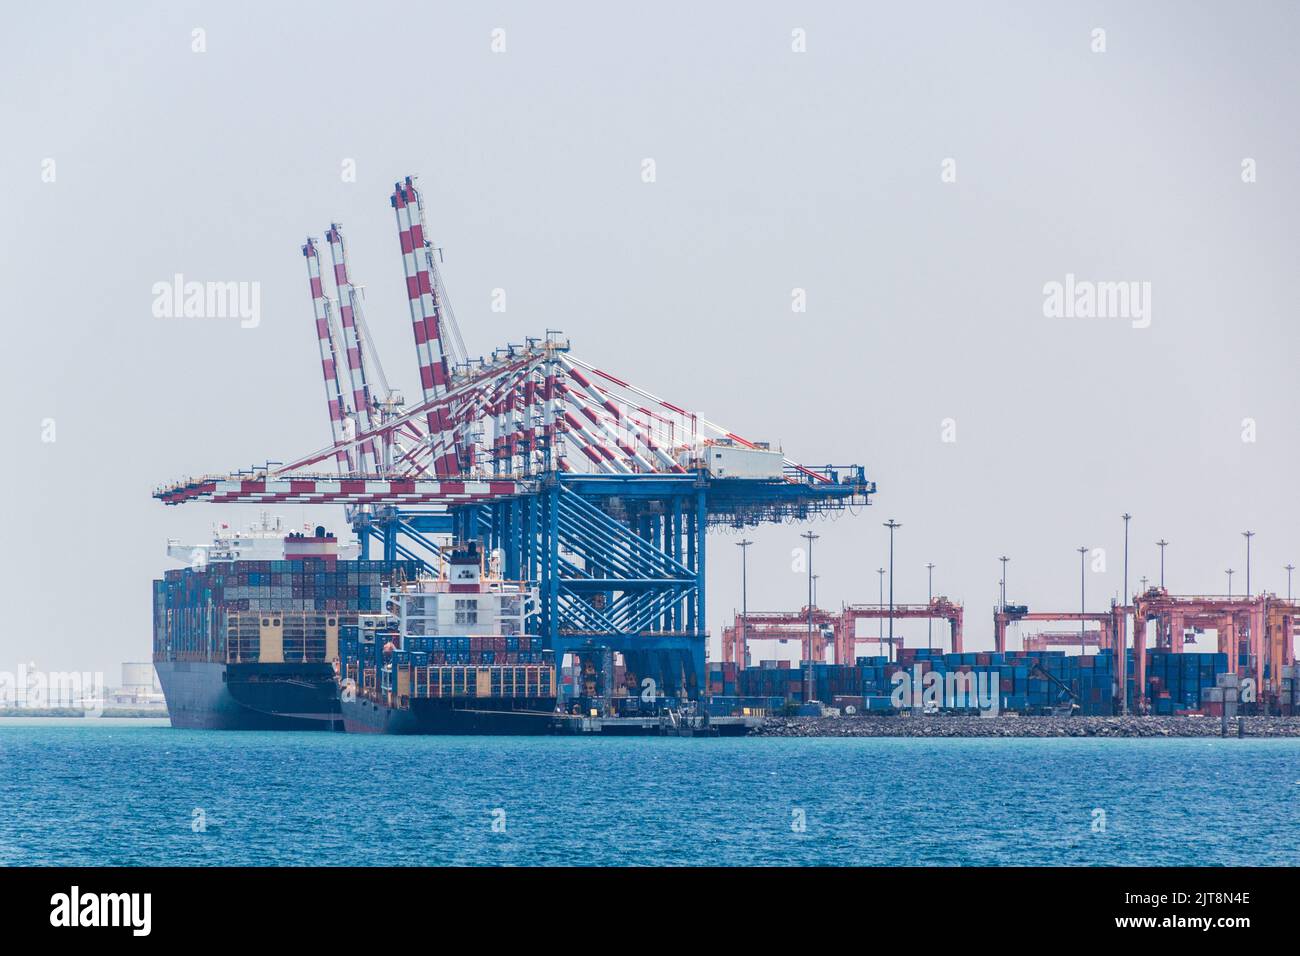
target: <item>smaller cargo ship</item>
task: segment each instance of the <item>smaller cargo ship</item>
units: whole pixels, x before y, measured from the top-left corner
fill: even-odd
[[[344,727],[349,733],[523,735],[550,733],[556,709],[556,676],[552,653],[541,649],[541,639],[526,633],[527,619],[538,612],[537,590],[486,572],[476,541],[453,548],[445,575],[398,582],[384,589],[384,613],[361,616],[356,625],[345,628],[341,644],[344,663],[340,697]]]
[[[191,566],[167,571],[163,579],[154,581],[154,662],[173,727],[191,729],[282,730],[342,730],[338,699],[339,631],[355,627],[360,614],[380,611],[384,585],[417,575],[417,561],[341,561],[338,540],[320,527],[311,532],[285,531],[280,520],[263,515],[259,526],[235,533],[221,525],[211,545],[190,547],[169,540],[168,553]]]

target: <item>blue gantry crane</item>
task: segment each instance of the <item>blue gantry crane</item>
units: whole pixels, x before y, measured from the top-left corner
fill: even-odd
[[[409,403],[386,382],[364,315],[362,298],[351,279],[341,227],[335,222],[326,234],[333,258],[334,296],[325,287],[315,239],[304,245],[332,437],[330,445],[288,463],[274,462],[239,473],[182,479],[154,492],[167,505],[193,501],[343,505],[367,559],[376,543],[385,559],[410,558],[437,567],[447,540],[480,542],[484,553],[496,555],[503,577],[535,583],[541,604],[529,624],[556,656],[603,662],[595,671],[603,675],[614,652],[624,657],[627,672],[666,695],[696,697],[704,683],[707,634],[705,569],[708,528],[804,519],[817,513],[868,504],[876,489],[861,466],[806,466],[577,358],[557,331],[473,360],[466,355],[427,231],[420,192],[410,177],[396,184],[393,196],[420,374],[421,400]],[[337,373],[342,358],[347,387]]]

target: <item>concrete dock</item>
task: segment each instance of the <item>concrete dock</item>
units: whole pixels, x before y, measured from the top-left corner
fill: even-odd
[[[689,715],[663,714],[658,716],[619,717],[557,716],[552,724],[554,732],[564,734],[620,736],[667,736],[696,737],[743,736],[755,731],[762,725],[764,717],[710,717],[706,715]]]

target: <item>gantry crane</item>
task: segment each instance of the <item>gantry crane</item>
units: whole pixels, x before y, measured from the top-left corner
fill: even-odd
[[[853,664],[856,659],[857,644],[874,642],[880,650],[888,650],[889,637],[856,633],[856,625],[858,620],[884,620],[890,616],[891,610],[887,604],[848,604],[835,611],[814,608],[811,616],[813,628],[813,646],[810,652],[808,637],[809,610],[750,612],[746,615],[736,614],[733,622],[724,627],[722,637],[723,661],[736,662],[741,669],[750,666],[748,647],[750,641],[800,641],[802,660],[823,661],[827,647],[833,648],[835,664]],[[931,619],[948,622],[950,629],[950,645],[953,653],[962,653],[963,606],[938,595],[926,604],[894,604],[892,614],[897,619]],[[892,639],[894,652],[906,646],[901,634]]]
[[[193,501],[343,505],[368,557],[372,537],[382,543],[384,558],[438,556],[438,536],[480,541],[485,553],[495,554],[506,577],[537,583],[542,610],[530,623],[557,654],[623,653],[631,670],[692,695],[704,680],[706,535],[710,526],[793,520],[869,502],[876,489],[861,466],[806,466],[572,355],[568,340],[557,332],[496,348],[487,356],[468,356],[429,236],[423,197],[412,176],[395,183],[392,197],[420,383],[419,400],[407,404],[387,383],[363,314],[363,299],[350,270],[341,226],[335,221],[326,233],[333,267],[333,296],[325,279],[317,239],[303,244],[326,399],[331,443],[305,455],[232,473],[187,478],[156,489],[155,497],[169,505]],[[742,474],[716,469],[711,463],[723,453],[752,456]],[[676,352],[663,343],[666,361]]]

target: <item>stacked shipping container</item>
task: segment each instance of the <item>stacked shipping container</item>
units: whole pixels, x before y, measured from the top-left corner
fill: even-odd
[[[1300,714],[1300,665],[1282,665],[1280,676],[1280,692],[1282,713],[1288,715]]]
[[[1208,698],[1207,690],[1215,686],[1217,675],[1227,671],[1227,655],[1218,653],[1175,653],[1151,650],[1147,655],[1148,699],[1151,705],[1151,712],[1160,715],[1172,715],[1179,712],[1200,710]],[[1130,675],[1128,682],[1129,700],[1133,700],[1134,680]],[[1129,655],[1130,668],[1128,674],[1132,674],[1132,651]]]
[[[1067,656],[1064,650],[951,653],[925,649],[902,649],[895,663],[884,657],[860,657],[854,666],[813,664],[813,699],[828,703],[852,704],[858,709],[877,711],[892,709],[887,702],[896,689],[895,674],[906,673],[914,683],[933,671],[943,683],[952,675],[962,674],[962,685],[970,678],[978,678],[978,687],[998,689],[998,710],[1041,714],[1062,705],[1077,704],[1081,715],[1110,715],[1117,712],[1117,663],[1112,653]],[[1227,670],[1226,654],[1176,654],[1147,651],[1148,695],[1155,713],[1167,714],[1200,708],[1217,675]],[[716,664],[710,674],[710,691],[735,687],[740,695],[778,697],[796,705],[805,701],[806,670],[789,662],[763,661],[759,667],[741,670],[733,677]],[[1127,670],[1129,699],[1132,708],[1134,666],[1130,650]],[[1293,678],[1289,688],[1292,698],[1300,689],[1300,679]]]
[[[404,639],[401,649],[395,655],[397,663],[410,663],[416,666],[440,665],[509,665],[542,663],[541,639],[524,634],[488,637],[447,637],[409,636]]]
[[[419,569],[416,561],[339,561],[309,558],[298,560],[224,562],[203,567],[167,570],[163,580],[154,581],[154,660],[175,661],[247,662],[259,660],[263,634],[273,632],[282,655],[277,654],[277,661],[319,661],[328,659],[327,633],[342,635],[347,627],[355,628],[357,613],[379,612],[384,584],[394,579],[412,579]]]

